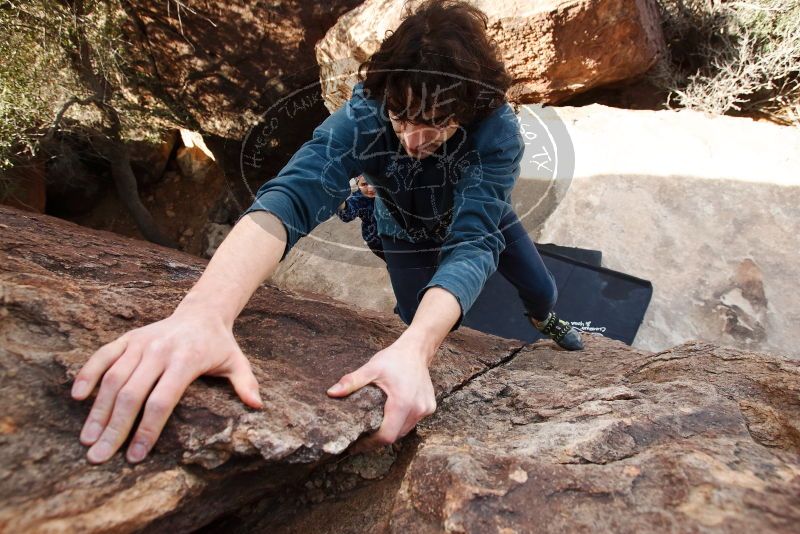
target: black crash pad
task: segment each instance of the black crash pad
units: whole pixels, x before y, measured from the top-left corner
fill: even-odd
[[[543,244],[535,243],[536,248],[542,255],[546,254],[553,255],[565,256],[572,259],[592,266],[601,267],[602,255],[601,251],[574,247],[569,247],[553,244]]]
[[[585,332],[597,333],[631,345],[641,324],[652,295],[652,284],[648,281],[600,266],[601,252],[547,244],[536,244],[546,266],[555,277],[559,293],[555,311],[559,316]],[[464,318],[462,325],[498,336],[532,342],[544,337],[534,328],[523,314],[524,308],[515,287],[496,271],[488,280],[482,292]]]

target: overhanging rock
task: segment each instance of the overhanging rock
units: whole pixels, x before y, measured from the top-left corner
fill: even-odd
[[[173,250],[0,206],[0,352],[2,403],[0,419],[0,532],[189,532],[205,525],[210,532],[610,532],[796,532],[800,516],[800,361],[693,341],[655,354],[597,336],[585,336],[586,350],[574,354],[556,349],[551,341],[524,346],[464,329],[450,335],[436,356],[432,372],[439,407],[401,445],[399,454],[342,456],[342,451],[360,435],[380,426],[384,394],[370,385],[345,399],[329,399],[324,390],[397,337],[404,327],[394,316],[360,313],[326,298],[260,287],[235,324],[234,334],[253,365],[267,409],[249,410],[236,398],[226,379],[201,378],[190,386],[149,458],[130,466],[119,452],[108,464],[89,465],[77,437],[90,405],[70,398],[71,377],[96,348],[124,332],[167,316],[200,274],[206,261]]]
[[[54,218],[0,206],[0,353],[2,401],[0,420],[0,532],[42,531],[127,532],[149,527],[189,531],[253,499],[276,491],[289,482],[301,479],[311,467],[334,458],[361,434],[379,428],[385,394],[373,384],[343,400],[327,397],[326,389],[398,337],[403,324],[390,315],[358,313],[327,298],[288,293],[267,285],[259,288],[234,325],[234,333],[259,382],[266,409],[257,412],[242,405],[226,379],[203,377],[190,386],[148,459],[134,467],[119,453],[105,465],[89,465],[78,436],[92,401],[76,402],[70,396],[72,377],[95,350],[125,332],[166,317],[200,275],[207,261],[148,243],[82,227]],[[464,330],[451,335],[440,350],[430,374],[439,397],[512,354],[520,344]]]

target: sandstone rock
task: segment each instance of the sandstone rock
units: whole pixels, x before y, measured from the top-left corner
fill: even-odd
[[[655,4],[649,0],[625,0],[581,2],[570,0],[540,2],[479,0],[472,3],[487,13],[489,36],[497,41],[507,68],[516,81],[508,93],[509,99],[521,103],[558,103],[571,96],[601,85],[636,77],[649,69],[663,52],[665,45]],[[325,104],[332,113],[350,97],[358,65],[378,49],[387,31],[397,29],[405,2],[401,0],[368,0],[342,17],[315,46]]]
[[[0,353],[2,404],[0,423],[0,532],[75,532],[190,531],[256,498],[283,491],[289,483],[302,481],[310,469],[337,457],[361,434],[379,428],[385,396],[377,386],[369,386],[343,400],[327,397],[326,389],[396,338],[404,327],[395,317],[378,314],[359,314],[324,297],[286,292],[266,284],[259,289],[234,325],[234,335],[252,364],[266,407],[263,411],[249,409],[239,401],[226,379],[203,377],[190,386],[148,459],[137,466],[128,464],[120,452],[107,464],[90,465],[77,438],[92,401],[80,403],[70,399],[71,378],[98,347],[127,331],[166,317],[198,278],[206,262],[194,256],[106,232],[88,229],[50,217],[0,206]],[[439,399],[471,378],[510,356],[519,344],[465,330],[451,335],[440,350],[431,376]]]
[[[183,145],[177,150],[176,161],[182,176],[199,184],[214,181],[224,181],[225,177],[221,168],[217,165],[214,155],[206,145],[201,134],[181,128],[180,133]]]
[[[201,273],[205,262],[184,253],[0,206],[0,355],[3,414],[0,418],[0,531],[187,531],[211,523],[206,531],[331,532],[645,532],[795,532],[800,511],[800,361],[694,341],[654,355],[599,336],[585,336],[586,351],[567,354],[548,341],[525,346],[463,329],[450,335],[436,356],[432,373],[439,408],[406,441],[371,455],[339,456],[358,435],[379,427],[384,395],[372,385],[345,399],[329,399],[324,389],[398,335],[404,326],[395,317],[373,313],[359,314],[324,297],[261,286],[238,319],[233,332],[253,365],[267,407],[263,412],[245,408],[224,379],[201,378],[190,386],[148,461],[130,467],[118,453],[109,464],[88,465],[76,436],[90,406],[70,399],[71,376],[97,347],[128,330],[166,316]],[[747,284],[753,269],[745,266],[738,274],[743,294],[759,296],[758,288]]]
[[[207,159],[214,160],[215,158],[212,151],[207,146],[201,133],[182,128],[179,132],[183,146],[187,148],[191,148],[196,147],[204,154]]]
[[[572,533],[577,532],[796,532],[800,508],[800,362],[693,341],[660,353],[641,352],[598,335],[585,336],[586,350],[567,354],[542,341],[523,348],[510,360],[478,376],[443,400],[435,414],[418,424],[416,444],[405,443],[392,466],[377,481],[363,476],[357,487],[346,487],[352,468],[326,466],[314,474],[306,498],[276,507],[253,506],[216,525],[219,532],[413,532],[417,533],[466,532]]]
[[[213,159],[209,158],[203,150],[198,147],[182,147],[177,150],[176,159],[177,163],[181,171],[181,175],[187,179],[202,184],[208,181],[219,180],[224,180],[224,176],[209,176],[222,172],[216,164]]]
[[[799,362],[692,342],[658,354],[636,353],[615,342],[593,337],[591,349],[570,359],[540,344],[525,349],[506,365],[491,370],[446,399],[440,411],[421,425],[422,443],[409,467],[392,511],[392,531],[525,532],[692,532],[793,532],[800,517],[800,404],[797,394],[800,383]],[[766,440],[752,429],[770,427],[771,438]],[[750,404],[762,407],[758,412],[749,409]]]
[[[800,129],[742,118],[715,116],[693,111],[633,111],[594,105],[578,108],[556,108],[567,129],[576,154],[574,177],[545,223],[533,234],[537,241],[602,250],[604,266],[653,281],[654,296],[634,345],[651,350],[662,350],[690,339],[701,339],[723,345],[800,356],[800,334],[795,326],[800,320],[800,302],[795,293],[795,266],[800,263]]]

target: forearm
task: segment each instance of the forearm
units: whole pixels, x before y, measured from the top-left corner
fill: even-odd
[[[407,343],[412,347],[418,350],[426,359],[426,363],[430,364],[438,348],[461,316],[461,308],[455,296],[446,289],[439,287],[432,287],[426,290],[410,325],[398,339],[399,343]]]
[[[179,304],[176,311],[199,306],[205,309],[212,309],[221,315],[226,324],[231,326],[258,286],[274,272],[285,249],[287,236],[282,223],[274,214],[264,211],[254,211],[241,218],[217,249],[200,278]]]

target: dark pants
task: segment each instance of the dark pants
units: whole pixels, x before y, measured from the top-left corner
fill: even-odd
[[[502,219],[500,224],[506,245],[499,257],[498,271],[516,288],[526,310],[537,320],[543,320],[555,305],[558,295],[554,277],[546,267],[534,244],[530,238],[513,210],[509,210],[508,214]],[[431,279],[436,271],[440,244],[430,241],[416,243],[382,236],[383,250],[391,282],[397,301],[396,312],[406,324],[410,324],[418,307],[417,294]]]

